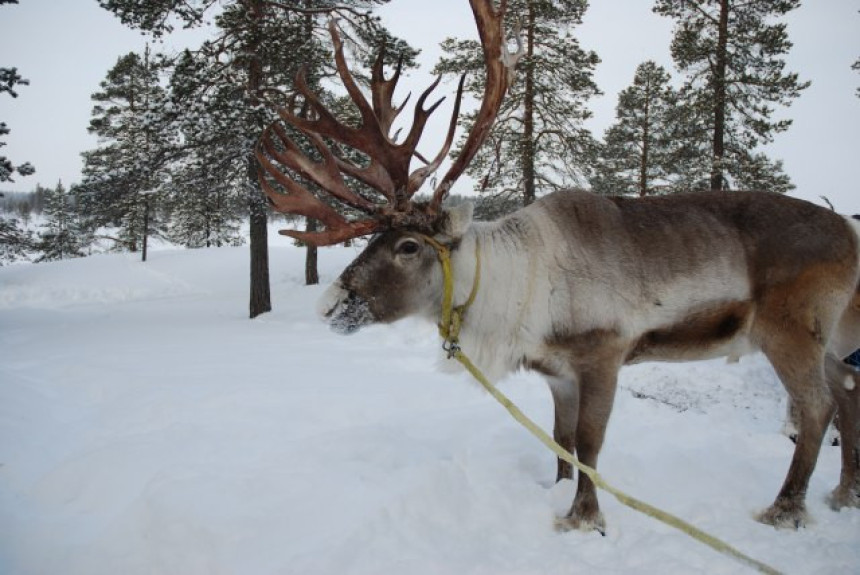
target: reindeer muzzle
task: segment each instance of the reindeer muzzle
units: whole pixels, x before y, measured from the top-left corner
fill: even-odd
[[[317,311],[323,321],[327,323],[333,331],[343,335],[348,335],[357,331],[362,327],[375,321],[368,302],[353,291],[344,289],[338,280],[331,285],[321,297],[317,304]]]

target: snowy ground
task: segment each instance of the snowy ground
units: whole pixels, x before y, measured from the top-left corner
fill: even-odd
[[[554,485],[555,459],[467,377],[435,373],[437,341],[434,327],[414,322],[368,329],[348,338],[333,334],[313,316],[313,303],[323,288],[302,286],[302,252],[285,246],[272,251],[274,312],[250,322],[247,318],[247,248],[152,252],[146,265],[127,255],[100,255],[80,260],[0,269],[0,574],[371,574],[736,573],[742,566],[602,495],[608,534],[553,532],[553,516],[568,510],[573,484]],[[814,524],[798,532],[780,532],[752,521],[751,515],[771,502],[786,472],[793,445],[780,433],[785,395],[761,356],[730,366],[721,361],[682,365],[651,364],[625,369],[600,467],[608,481],[701,527],[760,560],[788,573],[860,573],[860,511],[831,512],[823,500],[838,480],[839,449],[825,447],[807,497]],[[502,389],[546,429],[552,425],[551,398],[538,377],[522,374],[503,382]],[[322,253],[323,281],[329,281],[356,252],[332,248]]]

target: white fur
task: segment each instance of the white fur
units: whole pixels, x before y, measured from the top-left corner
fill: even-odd
[[[475,255],[475,242],[480,241],[481,259],[481,279],[478,294],[465,319],[460,336],[460,343],[464,351],[493,383],[519,368],[524,357],[535,355],[542,344],[543,336],[551,328],[550,310],[546,296],[550,290],[547,263],[538,255],[528,259],[526,251],[495,240],[492,232],[496,224],[481,224],[474,226],[462,240],[461,248],[454,253],[452,269],[455,280],[455,303],[461,303],[467,298],[474,277]],[[460,370],[459,363],[451,361],[444,364],[445,369]]]
[[[457,206],[446,211],[447,216],[444,222],[443,233],[449,237],[439,239],[452,239],[461,237],[465,234],[472,222],[473,218],[474,205],[470,202],[465,202]]]
[[[546,264],[539,257],[527,258],[527,251],[516,245],[499,241],[500,234],[494,234],[502,223],[473,223],[461,240],[460,247],[452,253],[452,271],[454,279],[454,303],[459,304],[466,300],[472,288],[476,268],[475,243],[480,243],[481,278],[477,297],[467,313],[460,336],[461,347],[492,382],[517,369],[525,354],[535,349],[550,323],[547,302],[542,303],[534,296],[548,293]],[[443,364],[444,369],[460,370],[459,363],[451,361]]]
[[[321,319],[325,319],[346,297],[346,292],[338,279],[331,284],[319,298],[316,303],[316,313]]]
[[[849,306],[844,313],[842,321],[837,326],[833,334],[829,343],[829,350],[837,357],[843,358],[854,352],[857,348],[860,337],[860,327],[856,319],[860,313],[860,308],[857,307],[860,301],[854,300],[853,306]],[[860,221],[850,217],[845,218],[856,234],[858,245],[860,245]],[[860,282],[860,278],[854,281]],[[857,258],[860,259],[860,253]]]
[[[858,237],[858,241],[860,241],[860,220],[855,218],[846,216],[846,219],[850,224],[854,230]]]
[[[520,367],[524,359],[542,359],[546,354],[544,341],[556,325],[568,326],[574,317],[578,324],[569,326],[571,332],[586,332],[593,329],[615,329],[632,338],[657,327],[682,321],[691,308],[709,301],[741,301],[750,298],[750,288],[745,269],[746,263],[723,256],[691,277],[677,278],[666,286],[649,282],[652,293],[638,293],[625,276],[626,271],[610,262],[596,262],[600,273],[591,273],[586,269],[572,269],[558,263],[564,260],[569,244],[539,209],[529,212],[525,245],[506,237],[501,229],[505,222],[473,223],[462,238],[460,248],[452,253],[452,266],[455,284],[455,304],[465,301],[472,287],[475,264],[475,241],[481,244],[481,280],[478,295],[464,322],[460,340],[462,349],[491,381],[497,381]],[[737,357],[755,351],[743,333],[723,347],[714,349],[713,356],[727,355]],[[564,294],[572,274],[583,274],[582,281],[576,281],[575,293]],[[443,370],[459,370],[457,361],[443,362]],[[706,301],[697,302],[704,286],[709,286]],[[663,305],[658,307],[647,305],[645,300],[659,299]],[[435,312],[432,321],[439,321]]]

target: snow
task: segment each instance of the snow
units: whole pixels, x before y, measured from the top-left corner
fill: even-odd
[[[414,321],[369,328],[347,338],[333,333],[314,316],[314,302],[325,286],[303,286],[303,252],[281,243],[271,251],[274,312],[247,320],[248,248],[152,252],[146,264],[135,255],[104,254],[78,260],[0,268],[0,574],[284,574],[414,574],[693,573],[736,573],[744,568],[681,533],[641,515],[600,493],[608,533],[555,533],[552,517],[566,513],[575,489],[570,481],[554,485],[555,459],[467,376],[443,375],[436,370],[438,342],[434,327]],[[839,448],[824,447],[809,489],[808,507],[814,523],[796,532],[777,531],[751,519],[772,501],[787,471],[793,445],[780,433],[786,398],[765,359],[755,355],[738,363],[648,364],[624,369],[599,471],[614,485],[693,523],[758,559],[788,573],[860,573],[860,510],[831,511],[823,500],[839,479]],[[535,375],[517,374],[500,387],[545,429],[552,429],[552,402],[546,386]],[[334,247],[320,253],[323,282],[331,281],[357,251]]]

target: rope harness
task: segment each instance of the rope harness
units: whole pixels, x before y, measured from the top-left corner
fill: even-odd
[[[481,269],[480,246],[477,240],[475,248],[476,266],[472,289],[468,298],[462,305],[454,306],[453,301],[454,282],[451,261],[451,249],[426,235],[424,240],[435,249],[442,268],[444,285],[441,322],[438,327],[448,359],[456,359],[515,419],[561,459],[571,464],[584,474],[599,488],[611,494],[622,504],[675,528],[722,554],[729,556],[762,573],[779,574],[777,570],[744,554],[730,545],[675,516],[654,506],[633,497],[607,483],[595,469],[579,461],[577,457],[565,449],[529,418],[506,396],[494,386],[463,352],[459,343],[459,335],[466,313],[476,298],[479,286]]]
[[[481,267],[480,250],[480,244],[476,238],[475,251],[476,265],[472,288],[467,300],[460,306],[453,306],[453,274],[451,266],[450,249],[436,240],[428,236],[424,236],[425,241],[435,249],[442,267],[444,286],[442,304],[442,316],[438,331],[443,339],[443,348],[447,353],[448,359],[456,358],[458,354],[463,354],[459,344],[459,335],[463,322],[465,314],[476,298],[480,282]]]

